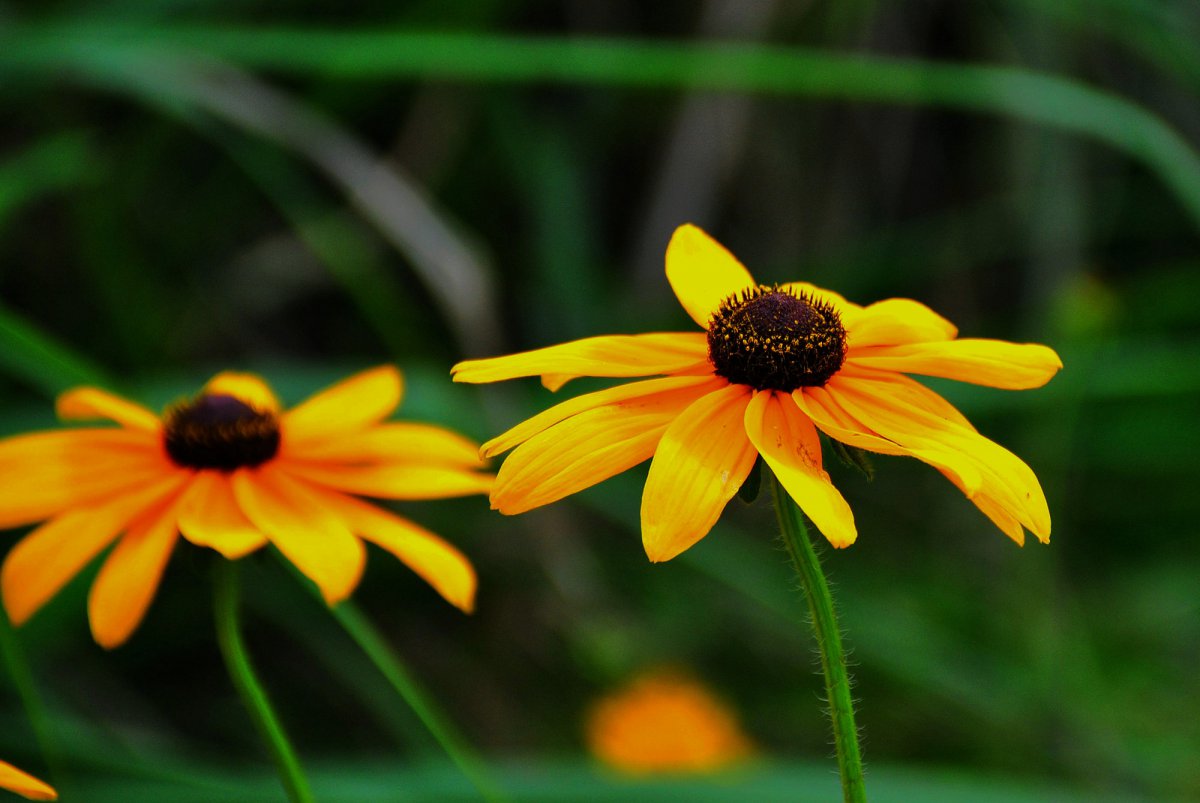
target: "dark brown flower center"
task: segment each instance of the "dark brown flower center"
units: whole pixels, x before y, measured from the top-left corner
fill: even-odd
[[[164,446],[171,460],[181,467],[197,469],[215,469],[226,472],[262,464],[276,455],[280,442],[279,422],[273,413],[259,410],[232,396],[221,394],[204,394],[193,400],[171,408],[164,417]]]
[[[824,385],[842,367],[846,352],[846,333],[837,311],[829,304],[802,293],[795,294],[777,285],[757,287],[732,296],[723,301],[711,319],[708,332],[709,356],[717,374],[734,383],[748,385],[760,390],[770,389],[790,392],[800,387]]]

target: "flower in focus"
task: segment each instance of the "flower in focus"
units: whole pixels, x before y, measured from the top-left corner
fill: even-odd
[[[345,599],[357,585],[365,564],[364,538],[397,556],[455,606],[471,611],[476,583],[473,567],[457,549],[415,524],[355,497],[359,495],[401,500],[432,499],[488,492],[493,477],[483,472],[475,444],[443,427],[387,420],[402,398],[402,379],[398,370],[387,365],[352,376],[284,412],[272,391],[259,377],[225,372],[212,379],[195,398],[169,407],[161,418],[145,408],[93,387],[76,388],[59,396],[56,409],[62,419],[109,419],[119,427],[81,428],[28,434],[0,440],[0,528],[45,521],[10,550],[0,571],[0,590],[6,610],[16,625],[25,622],[101,551],[116,541],[91,588],[88,603],[91,630],[97,642],[109,649],[125,641],[143,618],[180,532],[186,540],[234,560],[270,543],[317,585],[328,605]]]
[[[917,301],[891,298],[864,307],[804,282],[761,286],[727,250],[693,225],[677,228],[666,252],[666,276],[683,308],[706,331],[594,337],[513,355],[461,362],[453,370],[455,381],[481,383],[535,375],[553,391],[575,377],[662,377],[624,384],[568,400],[516,426],[482,446],[487,457],[513,449],[499,471],[490,502],[503,513],[514,514],[553,502],[652,458],[642,499],[641,525],[645,550],[652,561],[669,560],[706,535],[761,456],[782,485],[834,547],[846,547],[857,538],[852,512],[823,469],[819,431],[849,446],[884,454],[913,456],[937,468],[1007,535],[1022,545],[1026,528],[1047,542],[1051,516],[1034,472],[1014,454],[979,434],[961,413],[939,395],[905,374],[920,374],[1009,389],[1039,388],[1062,367],[1057,354],[1043,345],[959,338],[953,325]]]
[[[58,796],[55,790],[47,784],[7,763],[0,760],[0,787],[32,800],[57,800]]]
[[[734,714],[702,684],[678,672],[659,670],[644,675],[595,704],[587,719],[586,736],[589,750],[600,760],[616,769],[635,774],[663,772],[701,772],[718,770],[746,758],[752,751],[750,742],[741,729]]]

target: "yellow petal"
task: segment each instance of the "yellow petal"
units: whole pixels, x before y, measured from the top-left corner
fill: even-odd
[[[852,512],[823,469],[819,437],[813,424],[799,409],[790,396],[771,391],[757,391],[746,408],[745,423],[747,435],[785,490],[834,547],[847,547],[856,540],[856,529]]]
[[[879,453],[914,457],[939,469],[969,496],[979,493],[984,484],[983,475],[975,463],[960,452],[933,440],[911,437],[905,439],[903,446],[878,433],[844,408],[827,388],[806,388],[792,394],[799,409],[813,421],[816,426],[832,438],[856,447]],[[902,396],[909,390],[896,383],[889,390]]]
[[[47,784],[7,763],[0,760],[0,787],[13,792],[31,800],[47,801],[59,799],[56,791]]]
[[[238,559],[265,545],[267,541],[265,535],[250,522],[242,512],[235,499],[228,475],[215,471],[198,471],[195,475],[179,504],[178,515],[178,526],[185,539],[198,546],[212,548],[228,559]]]
[[[452,368],[453,381],[469,383],[487,383],[522,377],[546,375],[551,389],[556,389],[571,378],[583,376],[608,377],[631,377],[673,373],[685,370],[702,370],[701,365],[707,363],[707,341],[704,333],[650,333],[648,334],[598,336],[505,356],[460,362]]]
[[[1050,529],[1050,515],[1040,484],[1031,469],[1015,455],[962,424],[936,414],[895,392],[899,384],[883,379],[874,380],[838,375],[826,387],[839,405],[880,435],[911,450],[913,455],[945,471],[952,471],[957,477],[956,483],[971,498],[984,494],[1044,541],[1048,540]]]
[[[789,282],[780,286],[798,296],[802,295],[829,304],[834,307],[842,318],[844,326],[864,309],[861,306],[846,299],[841,295],[833,291],[822,288],[807,282]]]
[[[608,404],[634,400],[677,389],[706,387],[711,390],[724,385],[724,380],[714,380],[711,376],[668,377],[629,383],[587,394],[565,401],[515,426],[506,432],[484,443],[479,452],[486,457],[491,457],[510,449],[551,426],[576,414]],[[707,390],[698,392],[696,398],[703,393]]]
[[[654,395],[629,398],[590,409],[570,417],[528,439],[508,456],[498,473],[491,497],[492,507],[507,515],[516,514],[553,502],[598,483],[650,458],[667,426],[684,409],[699,397],[726,384],[723,380],[709,380],[702,384],[662,391]]]
[[[880,436],[865,425],[853,418],[834,402],[824,388],[816,387],[806,387],[793,392],[792,397],[799,410],[811,420],[817,428],[830,437],[848,445],[882,454],[910,456],[910,451]]]
[[[401,401],[403,389],[401,373],[393,366],[382,366],[355,375],[311,397],[282,416],[281,426],[282,438],[286,448],[301,442],[335,439],[344,434],[365,428],[390,416]]]
[[[909,299],[895,298],[875,303],[864,308],[849,321],[843,321],[847,329],[847,343],[850,350],[866,347],[950,340],[957,336],[957,328],[947,320],[923,304]]]
[[[712,316],[724,299],[756,286],[754,279],[744,266],[726,249],[704,231],[689,223],[677,228],[668,245],[666,253],[666,276],[680,303],[692,318],[702,327],[707,329]]]
[[[95,642],[107,649],[112,649],[125,642],[143,619],[157,589],[177,538],[176,515],[177,500],[169,498],[141,516],[131,526],[105,561],[90,591],[88,605],[90,625]]]
[[[212,378],[205,386],[204,393],[231,396],[244,402],[258,411],[276,413],[280,410],[280,404],[272,389],[259,377],[253,374],[230,372],[223,372]]]
[[[186,475],[181,472],[162,479],[135,492],[130,492],[93,507],[72,509],[37,528],[18,543],[8,554],[0,571],[0,584],[5,606],[15,625],[26,621],[126,527],[137,516],[180,489],[186,480]]]
[[[242,469],[233,473],[231,483],[238,505],[249,520],[304,574],[318,586],[327,604],[333,605],[349,596],[361,577],[365,562],[365,548],[339,515],[313,500],[318,497],[303,484],[286,476],[268,464],[256,469]]]
[[[974,431],[974,426],[962,413],[939,394],[912,378],[892,371],[870,369],[855,365],[848,365],[839,372],[840,381],[844,383],[856,378],[885,384],[888,395],[920,408],[934,416],[946,419]]]
[[[475,572],[469,560],[458,550],[434,534],[411,522],[372,505],[342,494],[322,492],[324,504],[335,509],[356,534],[390,552],[425,580],[450,603],[468,613],[473,610],[477,582]]]
[[[157,436],[123,429],[83,429],[28,434],[0,441],[0,527],[10,527],[43,520],[73,507],[90,506],[180,471],[168,460]]]
[[[1003,505],[984,491],[979,491],[969,498],[1002,532],[1016,542],[1018,546],[1023,546],[1025,541],[1025,531],[1020,521],[1006,511]],[[952,473],[942,470],[943,474],[962,491],[966,491]]]
[[[56,406],[58,416],[65,420],[74,420],[109,419],[127,428],[149,432],[158,432],[160,428],[160,418],[146,408],[98,388],[90,387],[79,387],[65,392],[58,397]]]
[[[482,465],[477,444],[459,434],[438,426],[405,422],[383,424],[360,431],[347,434],[335,440],[303,444],[297,447],[283,449],[280,456],[311,462],[368,463],[392,463],[417,462],[432,465],[447,465],[471,468],[477,468]]]
[[[857,350],[848,356],[847,364],[865,367],[940,377],[1005,389],[1028,389],[1043,386],[1063,365],[1053,349],[1037,344],[1018,344],[995,340],[977,339],[959,339],[948,341],[868,348]]]
[[[731,385],[700,398],[682,411],[666,429],[654,454],[642,498],[641,523],[643,542],[648,558],[654,562],[669,560],[692,546],[711,530],[727,503],[737,493],[753,466],[758,454],[746,436],[743,418],[752,391],[745,386]]]
[[[494,479],[491,474],[473,472],[458,467],[412,464],[388,464],[368,466],[333,466],[326,464],[310,464],[290,461],[279,466],[290,475],[301,478],[309,483],[365,496],[402,500],[437,499],[489,493]]]

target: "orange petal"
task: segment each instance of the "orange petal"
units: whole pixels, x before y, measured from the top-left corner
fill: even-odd
[[[0,787],[13,792],[31,800],[49,801],[58,799],[57,793],[51,786],[5,762],[0,761]]]
[[[355,533],[389,551],[425,580],[450,603],[468,613],[473,610],[477,582],[475,572],[469,560],[458,550],[434,534],[413,523],[372,505],[342,494],[324,492],[322,496],[324,504],[336,510]]]
[[[19,542],[8,554],[0,571],[0,588],[6,609],[15,625],[26,621],[126,527],[138,515],[180,489],[187,477],[181,471],[136,491],[127,493],[90,508],[76,508],[62,514],[36,529]]]
[[[647,334],[598,336],[506,356],[460,362],[452,368],[454,382],[483,383],[532,376],[546,376],[545,384],[555,390],[570,379],[582,376],[609,377],[628,377],[675,373],[686,370],[703,371],[702,364],[707,366],[707,341],[704,333],[651,333]]]
[[[822,467],[821,445],[814,425],[799,409],[790,396],[771,391],[757,391],[745,410],[746,433],[782,486],[834,547],[847,547],[856,540],[856,528],[851,510]]]
[[[127,428],[149,432],[159,432],[161,425],[159,417],[144,407],[98,388],[90,387],[79,387],[64,392],[58,397],[56,407],[58,416],[65,420],[78,420],[109,419]]]
[[[714,380],[711,376],[670,377],[633,382],[587,394],[565,401],[517,425],[506,432],[484,443],[479,452],[486,457],[491,457],[510,449],[551,426],[576,414],[608,404],[635,400],[668,391],[706,386],[710,391],[724,385],[724,380]],[[696,393],[698,398],[706,390]]]
[[[878,302],[861,309],[850,321],[846,321],[848,348],[852,350],[866,347],[934,341],[947,341],[957,336],[957,329],[953,324],[923,304],[910,299],[896,298]]]
[[[97,643],[108,650],[125,642],[143,619],[157,589],[177,538],[176,517],[177,499],[168,498],[134,522],[105,561],[90,590],[88,606],[91,630]]]
[[[272,389],[258,376],[246,373],[222,372],[214,377],[205,385],[204,392],[208,394],[216,394],[230,396],[239,399],[258,411],[276,413],[280,410],[280,404]]]
[[[666,276],[682,306],[701,327],[707,329],[712,316],[723,300],[744,290],[755,287],[756,283],[747,269],[726,249],[704,231],[690,223],[676,229],[667,247],[666,256]]]
[[[157,436],[123,429],[83,429],[28,434],[0,441],[0,474],[4,479],[0,486],[0,527],[10,527],[40,521],[74,507],[89,506],[136,489],[180,470],[167,459]]]
[[[215,471],[198,471],[194,476],[178,507],[178,526],[185,539],[198,546],[212,548],[228,559],[238,559],[268,543],[265,535],[250,522],[242,512],[235,499],[228,475]]]
[[[366,496],[403,500],[437,499],[489,493],[494,479],[491,474],[471,472],[462,468],[415,464],[388,464],[368,466],[333,466],[325,464],[311,464],[289,461],[279,467],[290,475],[314,484]]]
[[[357,374],[318,393],[282,415],[281,428],[285,449],[302,441],[332,440],[347,433],[363,429],[388,417],[398,406],[402,398],[403,384],[400,372],[394,366],[386,365]]]
[[[243,513],[295,566],[318,586],[327,604],[333,605],[349,596],[361,577],[365,562],[365,550],[360,540],[353,535],[345,521],[333,511],[315,501],[320,498],[302,483],[289,478],[268,464],[257,469],[242,469],[233,473],[231,480],[234,495]]]
[[[847,365],[934,376],[1005,389],[1028,389],[1043,386],[1063,365],[1053,349],[1037,344],[1018,344],[995,340],[975,339],[960,339],[943,342],[915,343],[904,345],[875,347],[857,350],[848,356]]]
[[[721,380],[709,380],[704,383],[623,400],[593,408],[570,417],[528,439],[508,456],[498,473],[491,497],[492,507],[506,514],[516,514],[550,503],[607,479],[651,457],[665,429],[677,415],[700,396],[728,384]]]
[[[899,383],[886,379],[871,379],[838,375],[826,386],[832,397],[840,406],[875,432],[909,450],[916,457],[954,475],[955,484],[973,499],[980,494],[992,500],[1044,541],[1048,539],[1050,531],[1049,511],[1039,482],[1028,466],[1012,453],[958,422],[936,414],[898,391]]]
[[[299,448],[288,449],[286,443],[281,457],[313,462],[361,463],[391,463],[416,462],[433,465],[449,465],[476,469],[482,465],[477,444],[459,434],[438,426],[405,422],[383,424],[364,430],[347,434],[335,440],[306,444],[301,444]]]
[[[746,436],[743,420],[751,392],[746,386],[731,385],[700,398],[682,411],[667,428],[655,452],[642,497],[641,524],[644,547],[650,560],[654,562],[669,560],[689,548],[710,531],[728,502],[738,491],[757,459],[757,453]]]

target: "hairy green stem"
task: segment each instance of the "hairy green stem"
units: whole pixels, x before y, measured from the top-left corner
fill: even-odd
[[[483,798],[491,803],[501,803],[506,800],[484,768],[484,764],[446,716],[422,688],[399,657],[374,626],[351,601],[344,601],[332,609],[334,617],[416,715],[449,757],[472,783]]]
[[[214,611],[218,644],[231,679],[255,725],[272,753],[282,785],[292,803],[313,803],[314,799],[295,753],[270,703],[265,691],[255,675],[240,635],[239,607],[238,564],[234,561],[221,560],[217,568],[214,591]]]
[[[782,537],[799,578],[810,609],[814,633],[819,647],[828,703],[845,803],[866,803],[864,775],[857,729],[855,723],[849,676],[831,594],[817,555],[809,539],[801,511],[776,479],[774,486],[776,510],[782,532]]]

